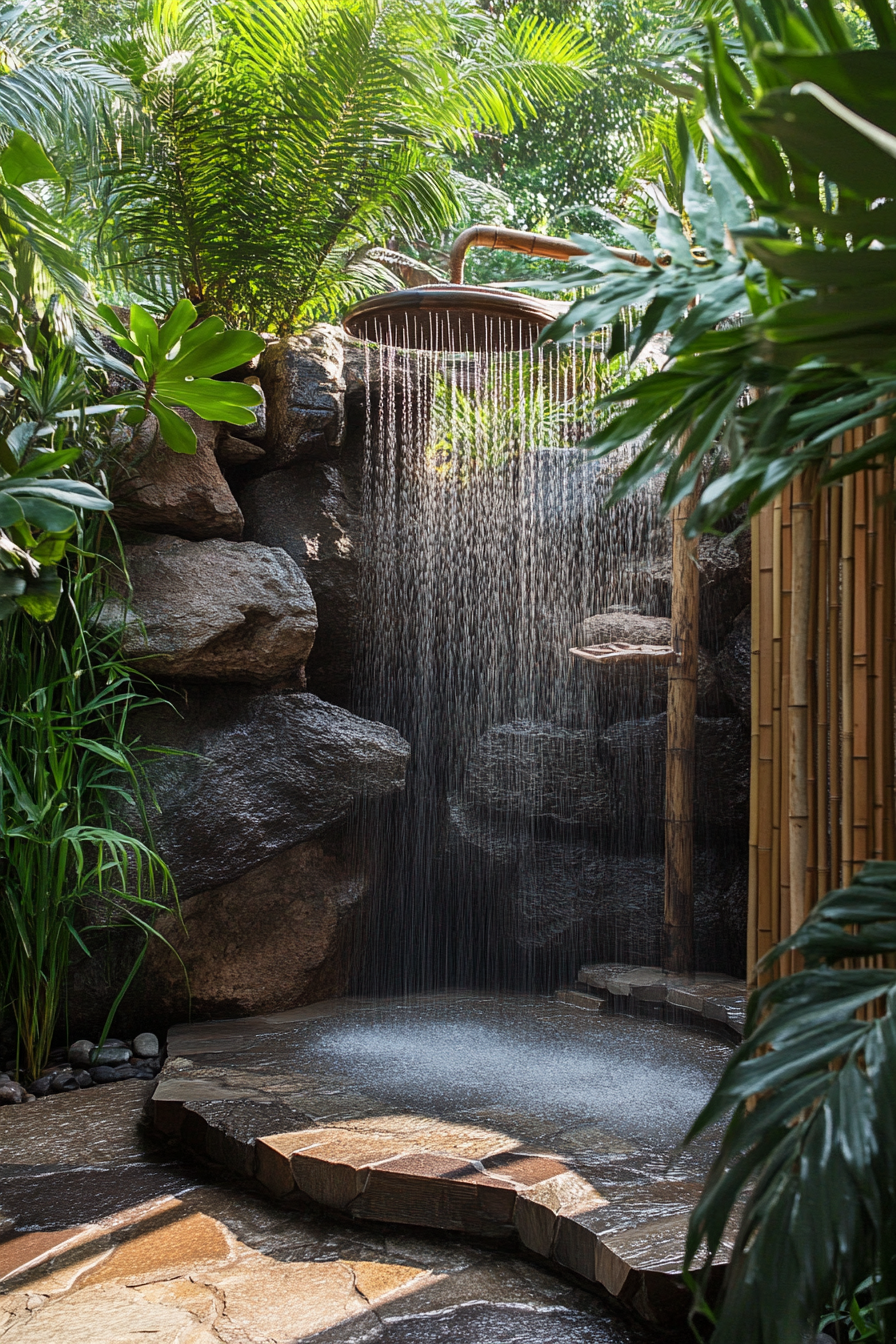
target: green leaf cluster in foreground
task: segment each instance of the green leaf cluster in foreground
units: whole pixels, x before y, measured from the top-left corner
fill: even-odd
[[[640,437],[641,447],[618,485],[616,497],[665,472],[664,502],[671,507],[702,478],[704,485],[689,531],[710,529],[742,503],[756,511],[809,464],[820,464],[822,483],[894,456],[896,433],[883,419],[896,405],[896,65],[896,30],[889,7],[868,1],[863,9],[879,45],[858,50],[839,12],[822,0],[803,6],[791,0],[772,6],[737,0],[735,7],[746,57],[737,55],[712,20],[705,25],[705,52],[690,85],[700,116],[699,163],[685,116],[679,116],[676,150],[684,168],[680,210],[671,205],[661,185],[650,186],[662,269],[626,267],[591,240],[571,279],[589,290],[543,338],[565,340],[619,318],[628,306],[644,308],[632,351],[636,356],[647,336],[664,328],[672,333],[665,366],[634,386],[604,400],[612,419],[590,441],[600,456]],[[863,446],[843,457],[837,437],[878,421]],[[618,223],[620,230],[638,250],[653,258],[652,240]]]
[[[776,947],[758,966],[761,973],[790,952],[801,954],[806,968],[760,988],[750,999],[744,1042],[735,1052],[715,1092],[691,1130],[691,1139],[735,1109],[690,1225],[687,1253],[692,1264],[705,1245],[712,1257],[719,1252],[726,1226],[740,1219],[712,1344],[793,1344],[817,1330],[832,1299],[861,1290],[869,1296],[867,1316],[882,1341],[896,1338],[896,991],[896,968],[843,966],[857,959],[882,958],[896,951],[896,862],[867,862],[850,887],[827,894],[795,933]]]

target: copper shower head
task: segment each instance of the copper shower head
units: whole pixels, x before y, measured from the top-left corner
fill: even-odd
[[[465,254],[471,246],[514,251],[534,256],[565,259],[584,254],[582,249],[568,240],[490,226],[473,226],[459,235],[452,247],[449,260],[450,282],[390,291],[358,302],[343,318],[343,327],[354,336],[401,348],[462,351],[529,348],[536,341],[542,330],[565,310],[565,305],[495,286],[473,286],[463,284]],[[611,249],[619,256],[636,263],[650,264],[633,252]]]

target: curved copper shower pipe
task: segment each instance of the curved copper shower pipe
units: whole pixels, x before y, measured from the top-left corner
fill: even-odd
[[[495,226],[474,225],[460,233],[452,245],[449,255],[449,275],[451,284],[463,284],[466,253],[470,248],[475,247],[511,251],[533,256],[565,260],[586,254],[584,249],[565,239]],[[635,251],[612,247],[608,249],[614,256],[638,265],[649,266],[654,263]]]

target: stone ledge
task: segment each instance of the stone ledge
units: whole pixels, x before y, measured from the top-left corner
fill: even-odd
[[[738,1041],[743,1039],[747,1006],[750,990],[746,983],[720,973],[699,972],[691,976],[662,970],[655,967],[639,967],[614,963],[598,963],[581,966],[575,991],[559,991],[565,996],[573,992],[578,997],[590,994],[601,1002],[612,1001],[617,1011],[638,1013],[642,1005],[651,1004],[678,1011],[670,1015],[721,1033],[728,1038]]]
[[[347,1001],[308,1006],[293,1013],[176,1028],[171,1035],[172,1056],[153,1096],[156,1127],[204,1159],[254,1179],[274,1198],[330,1212],[343,1219],[420,1227],[462,1234],[528,1252],[614,1297],[652,1324],[674,1329],[683,1326],[690,1300],[680,1277],[688,1215],[699,1193],[699,1182],[661,1179],[650,1174],[626,1189],[577,1170],[569,1151],[550,1152],[519,1136],[460,1119],[393,1111],[360,1094],[361,1079],[327,1080],[297,1070],[290,1079],[282,1070],[295,1032],[302,1024],[352,1010]],[[574,999],[593,997],[593,986],[555,1007],[582,1021]],[[638,988],[654,984],[656,973],[639,967]],[[712,998],[722,1001],[730,983],[715,979]],[[233,1046],[238,1054],[231,1064],[219,1055]],[[624,968],[612,967],[614,986]]]

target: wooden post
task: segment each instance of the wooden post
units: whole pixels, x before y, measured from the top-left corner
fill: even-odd
[[[672,510],[672,573],[671,640],[680,660],[668,670],[665,836],[664,962],[667,970],[689,973],[694,972],[694,914],[693,891],[694,845],[695,734],[699,635],[699,570],[696,562],[698,541],[685,538],[684,529],[693,507],[693,497],[688,497]]]

